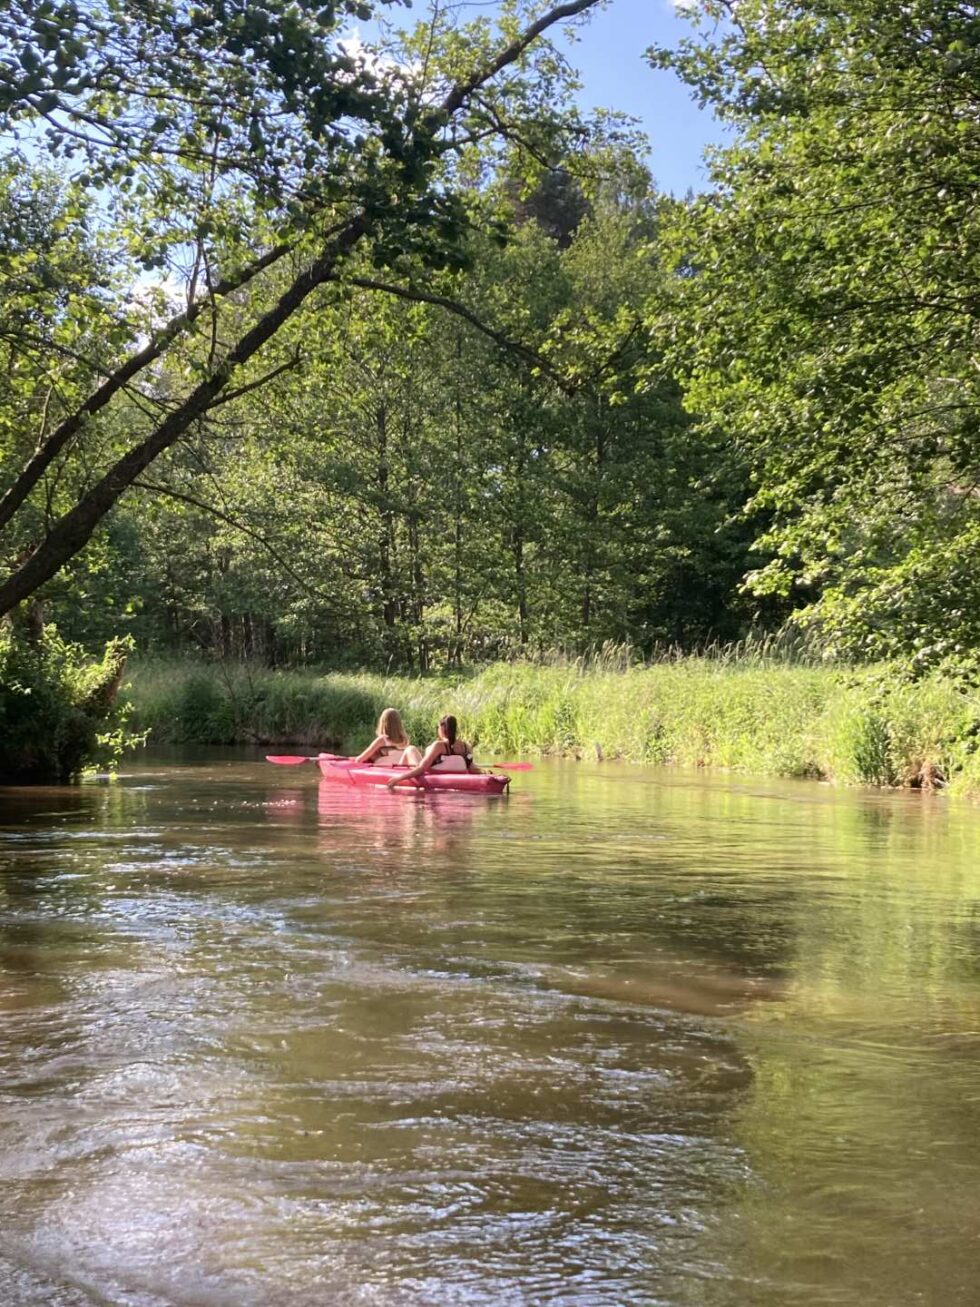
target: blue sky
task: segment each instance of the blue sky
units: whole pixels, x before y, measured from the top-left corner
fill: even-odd
[[[659,189],[681,195],[689,188],[704,189],[707,181],[701,159],[704,146],[721,141],[721,130],[709,112],[698,109],[688,91],[673,74],[651,69],[643,58],[643,51],[654,43],[673,45],[692,30],[690,24],[678,15],[671,0],[612,0],[608,7],[594,14],[573,43],[559,42],[581,75],[583,108],[603,107],[623,111],[639,119],[652,145],[648,162]]]
[[[592,11],[588,21],[553,28],[548,36],[567,54],[570,64],[578,70],[583,84],[580,99],[584,109],[604,108],[622,111],[636,119],[650,141],[649,166],[659,190],[680,195],[690,189],[704,190],[708,182],[702,160],[704,146],[721,142],[722,131],[710,112],[698,108],[686,87],[672,73],[653,70],[642,56],[653,43],[671,46],[693,31],[690,23],[678,14],[676,0],[607,0],[606,6]],[[500,0],[444,0],[443,11],[463,23],[481,15],[491,19]],[[410,10],[395,8],[387,14],[393,26],[409,28],[426,18],[430,10],[425,0],[417,0]],[[370,42],[375,27],[371,22],[358,24],[353,31]],[[564,34],[571,30],[576,34],[571,41]],[[679,0],[693,5],[697,0]]]

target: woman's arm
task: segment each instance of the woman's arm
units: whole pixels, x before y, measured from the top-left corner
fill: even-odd
[[[430,770],[437,760],[441,757],[445,747],[438,739],[430,745],[419,764],[407,772],[391,779],[386,782],[388,788],[391,789],[402,782],[414,779],[423,775]]]
[[[372,742],[363,752],[354,759],[354,762],[360,764],[372,762],[377,755],[387,746],[387,741],[384,736],[378,736]]]

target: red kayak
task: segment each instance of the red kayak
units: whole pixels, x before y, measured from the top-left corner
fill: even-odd
[[[447,771],[440,773],[436,767],[429,772],[398,788],[406,792],[415,789],[438,791],[455,791],[473,794],[498,795],[506,792],[511,777],[493,774]],[[387,766],[372,764],[354,764],[350,760],[330,755],[322,755],[317,760],[323,779],[359,787],[383,786],[391,779],[403,775],[411,769],[407,766]]]

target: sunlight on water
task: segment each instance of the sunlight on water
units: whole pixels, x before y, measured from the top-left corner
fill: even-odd
[[[980,813],[925,797],[718,778],[613,765],[545,764],[516,780],[510,798],[370,793],[319,783],[313,772],[227,757],[179,763],[146,756],[115,785],[0,793],[0,1301],[13,1307],[232,1307],[341,1304],[408,1305],[830,1304],[973,1303],[980,1274]]]

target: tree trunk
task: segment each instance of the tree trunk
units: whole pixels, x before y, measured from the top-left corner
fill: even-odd
[[[522,526],[515,528],[513,544],[513,554],[518,605],[519,629],[519,638],[522,648],[528,644],[528,613],[525,566],[524,561],[524,539]]]
[[[463,612],[462,581],[462,552],[463,540],[462,517],[462,449],[463,445],[461,383],[462,334],[456,331],[456,364],[454,410],[455,428],[455,470],[453,490],[454,544],[454,636],[452,648],[449,652],[448,661],[457,665],[462,664]]]
[[[591,456],[593,477],[591,494],[587,503],[585,532],[586,548],[584,560],[584,582],[582,594],[581,617],[583,627],[587,632],[593,616],[593,602],[594,578],[597,567],[596,545],[600,530],[602,483],[604,475],[607,449],[606,433],[601,408],[601,398],[596,398],[595,438]]]
[[[379,541],[379,578],[382,602],[382,616],[385,627],[390,631],[396,626],[398,608],[392,573],[392,560],[394,549],[394,522],[389,500],[389,483],[387,405],[381,401],[376,412],[377,448],[376,482],[381,512],[381,529]]]

